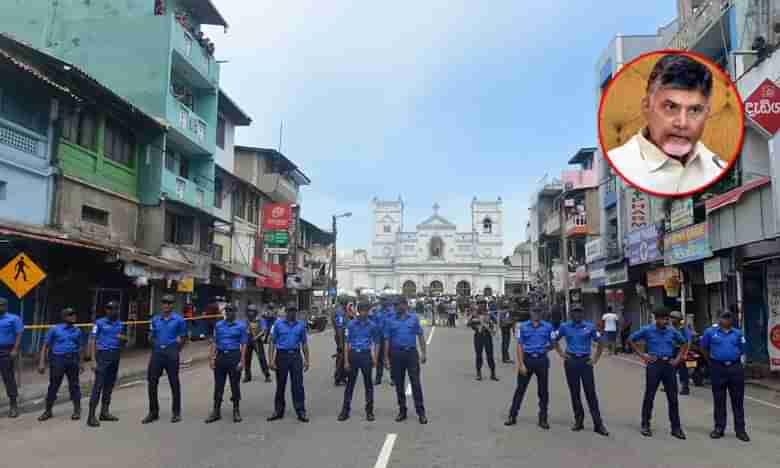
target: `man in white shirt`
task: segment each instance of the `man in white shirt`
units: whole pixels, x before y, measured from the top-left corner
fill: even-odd
[[[670,196],[701,189],[717,179],[729,165],[706,147],[700,140],[710,114],[710,100],[713,84],[712,74],[707,66],[684,54],[668,54],[659,60],[648,78],[646,94],[641,103],[642,113],[647,125],[620,147],[612,149],[608,154],[610,162],[629,183],[642,190],[647,190]]]
[[[601,317],[604,324],[604,331],[606,332],[608,347],[611,354],[616,354],[616,342],[619,318],[617,314],[614,313],[611,306],[607,308],[607,312]]]

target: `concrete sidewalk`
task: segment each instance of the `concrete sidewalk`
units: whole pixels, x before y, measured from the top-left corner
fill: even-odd
[[[35,411],[43,406],[49,383],[49,371],[42,375],[37,372],[35,362],[29,358],[25,358],[19,381],[19,406],[21,412]],[[140,379],[145,379],[151,349],[131,349],[123,352],[121,358],[117,385]],[[207,340],[188,342],[182,352],[181,359],[181,368],[184,369],[208,359],[208,344]],[[80,376],[80,381],[82,392],[82,398],[88,398],[91,392],[94,375],[89,362],[82,362],[84,371]],[[65,378],[58,394],[58,403],[69,401],[67,381]],[[8,398],[3,388],[0,392],[0,417],[8,410]]]

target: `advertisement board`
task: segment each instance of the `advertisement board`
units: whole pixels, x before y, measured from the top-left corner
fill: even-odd
[[[626,192],[629,210],[629,230],[635,230],[645,226],[650,222],[649,201],[648,195],[641,191],[636,189],[628,189]]]
[[[721,257],[716,257],[705,261],[703,265],[704,273],[704,279],[706,285],[717,283],[724,281],[723,276],[722,260]]]
[[[768,305],[768,324],[767,328],[768,336],[767,346],[771,370],[776,371],[780,370],[780,265],[772,263],[767,266],[767,283]]]
[[[604,257],[604,252],[602,239],[598,238],[590,241],[586,243],[585,247],[586,263],[590,264]]]
[[[668,278],[675,278],[679,279],[679,269],[672,267],[662,267],[647,272],[647,288],[658,287],[664,287],[664,286]]]
[[[676,199],[672,202],[670,214],[670,230],[674,231],[690,225],[694,223],[693,203],[693,199],[689,197],[682,199]]]
[[[708,224],[704,222],[667,234],[664,238],[664,247],[665,265],[674,265],[708,258],[713,255],[710,248],[708,236]]]
[[[765,79],[758,87],[745,101],[745,111],[753,120],[771,135],[774,135],[780,128],[780,88],[771,79]]]
[[[285,230],[289,229],[292,217],[291,205],[288,203],[265,203],[262,208],[262,231]]]
[[[629,262],[631,266],[652,262],[663,259],[663,255],[659,246],[659,235],[657,225],[650,224],[628,233],[627,238]]]
[[[263,234],[264,244],[268,246],[279,246],[277,247],[287,246],[289,242],[289,232],[285,230],[283,231],[265,231]]]
[[[623,263],[617,268],[614,267],[606,269],[606,285],[610,286],[624,283],[628,281],[628,272],[627,265]]]

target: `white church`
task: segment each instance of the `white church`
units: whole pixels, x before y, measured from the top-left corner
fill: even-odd
[[[340,290],[372,289],[376,291],[394,290],[410,297],[420,293],[431,295],[445,294],[470,296],[481,294],[492,296],[504,294],[504,282],[507,269],[503,262],[503,218],[501,197],[494,201],[480,201],[475,197],[471,204],[471,225],[468,230],[459,232],[456,226],[440,214],[438,204],[433,205],[433,214],[416,226],[416,230],[406,230],[404,223],[404,203],[400,198],[395,201],[383,201],[376,198],[372,202],[374,213],[374,232],[370,250],[359,249],[339,257],[337,261],[338,286]]]

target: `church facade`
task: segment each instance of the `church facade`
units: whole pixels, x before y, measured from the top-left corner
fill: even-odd
[[[373,238],[370,248],[357,250],[338,258],[337,271],[339,289],[354,291],[358,289],[372,289],[378,293],[390,289],[411,297],[421,293],[432,295],[442,294],[472,296],[479,294],[492,296],[504,294],[504,282],[507,269],[503,262],[503,216],[501,199],[490,201],[481,201],[474,197],[471,203],[471,224],[466,231],[459,231],[455,225],[439,214],[439,205],[434,205],[432,215],[417,225],[415,230],[405,229],[403,200],[385,201],[375,198],[373,202],[374,224]]]

